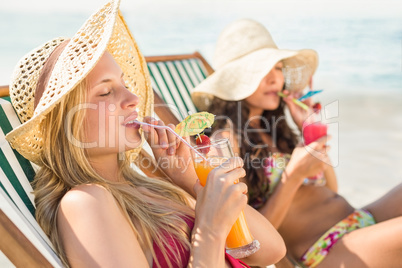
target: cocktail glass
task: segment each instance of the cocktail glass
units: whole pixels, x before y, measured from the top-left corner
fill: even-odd
[[[327,125],[320,122],[315,122],[313,123],[305,123],[303,126],[303,131],[304,145],[308,145],[313,142],[322,137],[327,135]],[[305,179],[303,183],[305,185],[311,185],[320,186],[325,185],[326,181],[323,172],[321,172],[316,175],[311,177],[305,178]]]
[[[205,186],[208,175],[212,170],[220,165],[233,156],[233,152],[228,139],[221,139],[219,140],[212,140],[210,145],[202,146],[195,146],[194,148],[205,156],[206,160],[202,159],[198,154],[192,153],[193,157],[195,170],[202,186]],[[259,241],[254,239],[248,227],[243,210],[229,232],[226,242],[226,252],[235,258],[244,258],[258,251],[260,247]]]

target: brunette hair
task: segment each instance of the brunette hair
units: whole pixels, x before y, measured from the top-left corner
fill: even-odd
[[[263,196],[269,190],[268,185],[263,185],[266,181],[266,176],[264,173],[264,160],[272,154],[272,149],[266,144],[263,141],[260,134],[262,130],[255,129],[248,124],[250,111],[245,100],[235,101],[227,101],[214,96],[208,111],[215,114],[217,119],[211,129],[212,134],[219,130],[230,128],[239,144],[240,156],[244,161],[244,167],[246,171],[246,175],[245,179],[249,189],[249,203],[253,203],[256,198]],[[280,152],[291,154],[293,150],[298,142],[298,135],[295,134],[286,121],[284,112],[285,104],[281,98],[278,108],[274,110],[264,110],[260,120],[263,131],[269,134],[273,140],[273,146],[277,147]],[[271,123],[272,121],[272,125],[266,125]]]

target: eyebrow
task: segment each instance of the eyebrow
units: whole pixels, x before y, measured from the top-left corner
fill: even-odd
[[[101,85],[99,84],[111,82],[111,79],[109,78],[105,78],[107,79],[104,79],[95,85],[96,86]],[[124,76],[124,73],[122,73],[120,77],[121,78],[125,77]]]

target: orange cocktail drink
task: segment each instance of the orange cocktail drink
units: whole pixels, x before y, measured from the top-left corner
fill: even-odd
[[[242,247],[249,244],[253,242],[253,238],[249,230],[245,217],[243,210],[229,232],[226,242],[227,248],[237,248]],[[220,165],[214,163],[222,163],[228,159],[226,158],[218,159],[214,159],[207,159],[212,161],[206,162],[205,160],[198,162],[194,162],[195,170],[202,186],[205,186],[209,172],[216,167]]]
[[[243,210],[229,232],[226,242],[226,246],[227,252],[236,258],[243,258],[252,254],[259,249],[259,243],[253,237],[248,227]],[[206,160],[196,156],[193,156],[195,170],[202,186],[206,184],[208,175],[212,170],[222,164],[231,157],[234,157],[228,139],[224,139],[211,143],[211,146],[217,146],[213,148],[205,154]],[[197,149],[198,145],[194,148]]]

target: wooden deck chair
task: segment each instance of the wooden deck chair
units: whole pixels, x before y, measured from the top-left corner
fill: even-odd
[[[54,251],[51,243],[38,224],[35,219],[35,210],[34,199],[30,182],[33,180],[37,167],[14,150],[5,139],[5,135],[14,128],[20,125],[20,121],[11,104],[8,91],[8,86],[0,86],[0,249],[9,260],[17,267],[62,267],[61,262]],[[148,176],[153,176],[162,177],[166,176],[163,172],[154,165],[152,154],[143,149],[136,161],[140,161],[144,158],[150,159],[146,169],[142,167],[141,171]]]
[[[13,150],[5,139],[5,135],[14,128],[20,124],[18,117],[8,99],[10,98],[0,98],[0,238],[0,249],[15,266],[20,267],[62,267],[60,260],[55,253],[49,240],[36,221],[34,217],[35,209],[33,199],[31,182],[35,173],[33,164],[24,158],[17,152]],[[8,88],[2,87],[0,93],[8,92]]]
[[[190,93],[192,89],[196,86],[209,75],[213,73],[213,69],[203,57],[200,53],[196,52],[192,54],[162,56],[155,56],[145,57],[151,77],[152,83],[155,93],[155,113],[166,123],[171,123],[176,124],[185,118],[188,114],[197,112],[197,108],[193,104]]]

